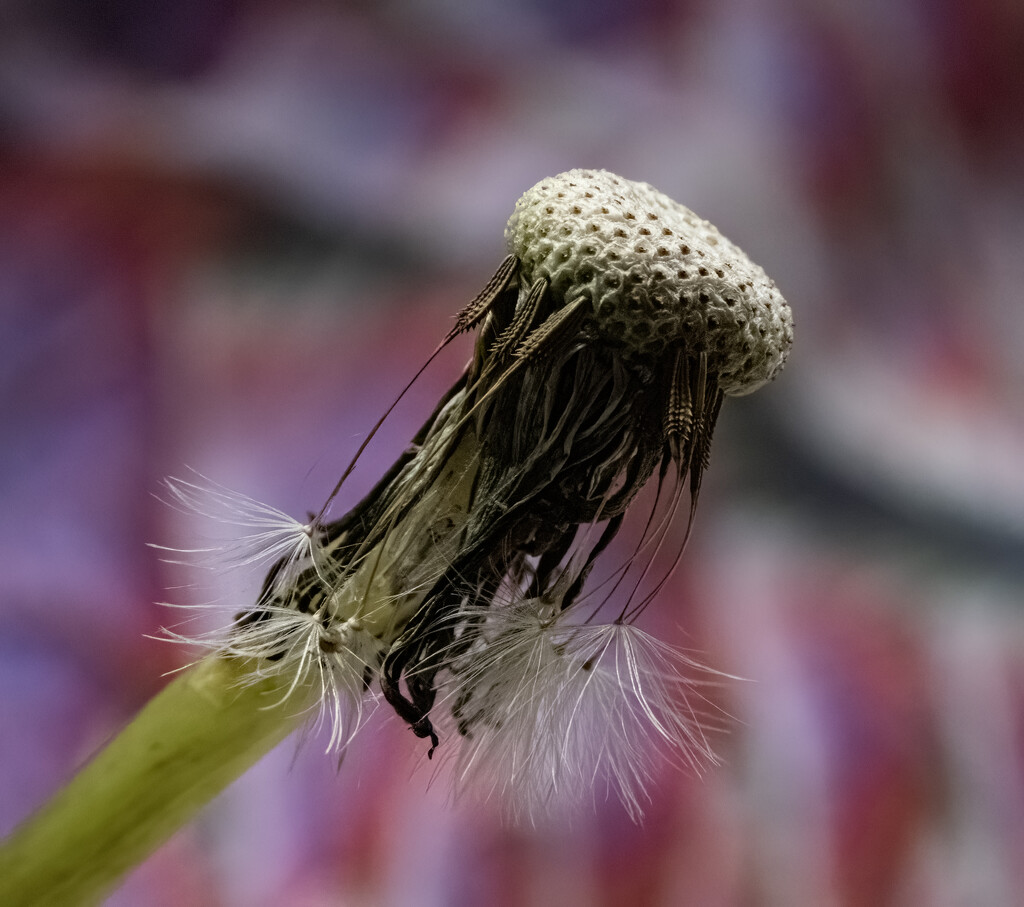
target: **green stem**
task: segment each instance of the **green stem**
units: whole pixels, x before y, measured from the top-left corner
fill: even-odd
[[[173,681],[63,789],[0,846],[0,904],[14,906],[96,904],[124,875],[188,821],[216,794],[302,723],[313,700],[310,688],[289,689],[287,677],[268,678],[250,686],[238,682],[253,671],[253,663],[211,655]]]
[[[0,906],[9,907],[92,904],[98,901],[131,869],[192,818],[212,798],[299,725],[319,700],[318,671],[281,670],[254,683],[257,662],[213,654],[174,680],[59,793],[0,846]],[[479,451],[473,431],[466,429],[452,451],[443,436],[420,452],[431,475],[436,457],[446,453],[445,460],[408,514],[368,553],[343,588],[331,590],[332,616],[339,624],[354,618],[386,648],[396,640],[434,582],[454,556],[468,516]]]

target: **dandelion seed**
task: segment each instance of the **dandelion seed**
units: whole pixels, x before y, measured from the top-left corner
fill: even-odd
[[[445,740],[464,744],[455,760],[458,788],[474,783],[511,801],[514,815],[533,818],[558,799],[587,799],[602,783],[617,791],[629,815],[639,818],[654,769],[665,758],[698,770],[714,759],[694,708],[696,664],[632,624],[668,576],[647,583],[657,552],[669,541],[672,516],[688,496],[688,535],[723,398],[751,393],[780,373],[793,338],[790,309],[768,276],[715,228],[653,188],[602,171],[574,170],[540,182],[519,200],[505,230],[509,254],[482,292],[461,313],[439,349],[465,330],[478,329],[473,359],[397,463],[363,500],[338,521],[325,516],[356,462],[351,463],[317,517],[304,524],[222,489],[172,483],[171,500],[221,519],[226,511],[247,528],[237,551],[241,563],[273,562],[257,602],[237,619],[220,645],[225,653],[257,660],[259,672],[275,672],[318,687],[333,747],[349,740],[360,702],[375,687],[418,736],[441,743],[436,726],[455,725]],[[584,592],[593,565],[615,538],[638,491],[657,473],[658,493],[632,557],[597,591]],[[594,608],[620,595],[618,618],[610,623],[595,620]]]
[[[172,477],[165,480],[166,503],[185,514],[200,517],[231,533],[226,540],[201,548],[183,549],[154,545],[150,546],[179,557],[167,561],[218,569],[225,568],[231,569],[279,563],[289,565],[305,562],[326,563],[320,559],[321,530],[315,521],[301,522],[281,511],[196,473],[197,482]]]
[[[700,688],[714,672],[633,625],[623,623],[579,624],[573,612],[549,601],[526,599],[512,606],[495,606],[474,617],[483,626],[471,650],[448,660],[440,704],[449,708],[456,731],[464,738],[454,762],[455,791],[498,796],[514,821],[534,821],[551,809],[569,807],[597,795],[602,788],[617,795],[633,819],[640,819],[649,786],[660,763],[672,761],[698,772],[717,761],[703,732],[708,723]]]

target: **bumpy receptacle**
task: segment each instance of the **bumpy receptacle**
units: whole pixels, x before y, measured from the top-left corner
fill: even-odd
[[[794,335],[790,308],[766,273],[711,224],[646,183],[631,181],[602,170],[573,170],[539,182],[520,198],[505,230],[509,251],[521,261],[521,278],[528,284],[542,278],[549,282],[551,293],[567,304],[588,297],[598,329],[608,342],[620,345],[626,355],[636,358],[656,358],[667,348],[681,346],[688,357],[706,353],[708,369],[725,395],[747,395],[775,377],[784,365]]]

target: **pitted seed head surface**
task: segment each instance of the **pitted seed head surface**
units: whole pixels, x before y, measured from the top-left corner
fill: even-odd
[[[541,278],[549,282],[551,293],[565,305],[588,296],[599,334],[633,358],[653,357],[680,345],[690,356],[706,352],[709,369],[726,395],[746,395],[774,378],[782,370],[793,339],[792,315],[788,304],[765,272],[707,221],[646,183],[630,181],[604,170],[573,170],[539,182],[518,200],[505,232],[509,251],[521,260],[520,275],[526,286]]]

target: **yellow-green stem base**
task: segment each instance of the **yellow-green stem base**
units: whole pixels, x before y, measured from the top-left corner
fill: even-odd
[[[253,663],[211,655],[172,681],[63,790],[0,845],[0,904],[10,907],[95,904],[129,871],[191,819],[205,804],[306,719],[312,699],[308,688],[289,689],[284,678],[266,678],[255,684],[240,683],[253,669]]]

